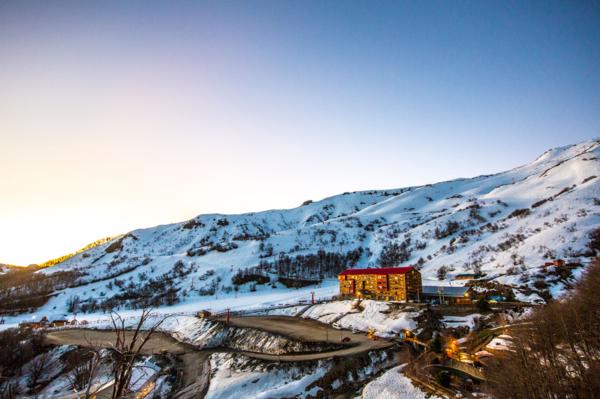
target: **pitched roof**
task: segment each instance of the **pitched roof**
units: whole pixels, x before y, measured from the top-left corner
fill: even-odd
[[[437,295],[441,294],[448,297],[462,297],[468,291],[470,287],[466,286],[422,286],[422,294],[429,295]]]
[[[348,269],[340,273],[339,275],[369,275],[373,274],[378,275],[401,274],[404,274],[413,270],[415,270],[412,266],[407,267],[400,267],[378,268],[356,269]]]

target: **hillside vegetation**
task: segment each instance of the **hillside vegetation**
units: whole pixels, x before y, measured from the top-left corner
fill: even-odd
[[[496,398],[596,398],[600,389],[600,380],[598,376],[600,369],[600,301],[596,292],[600,284],[600,262],[596,261],[586,272],[574,291],[565,300],[554,302],[544,307],[537,308],[532,315],[511,331],[513,338],[513,350],[498,358],[490,371],[490,389]]]
[[[19,283],[17,289],[3,283],[0,300],[6,302],[15,292],[35,294],[38,285],[44,287],[44,295],[49,294],[45,307],[55,312],[86,312],[191,302],[214,295],[234,297],[238,294],[307,285],[335,276],[345,268],[402,265],[414,265],[421,270],[425,284],[446,284],[458,274],[468,272],[484,278],[483,283],[512,288],[517,298],[530,301],[551,299],[570,287],[597,250],[600,221],[600,143],[594,140],[548,151],[531,163],[498,174],[458,179],[437,184],[396,189],[346,193],[317,201],[307,200],[297,208],[235,215],[205,214],[184,222],[137,230],[95,245],[36,273],[39,284]],[[555,259],[566,259],[565,267],[540,267]],[[55,277],[50,288],[41,281]]]

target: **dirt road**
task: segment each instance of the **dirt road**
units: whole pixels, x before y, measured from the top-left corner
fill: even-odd
[[[111,330],[104,330],[72,328],[63,330],[49,332],[46,337],[49,342],[55,344],[75,344],[87,347],[110,347],[114,345],[116,334]],[[142,354],[149,355],[164,351],[176,354],[181,354],[190,352],[193,348],[186,344],[182,343],[163,333],[154,333],[141,350]],[[127,345],[133,335],[133,331],[125,331],[125,338]],[[145,333],[142,331],[141,335],[145,337]]]
[[[307,361],[324,359],[339,356],[347,356],[390,347],[395,343],[385,340],[372,341],[364,333],[355,333],[345,330],[339,330],[325,324],[313,320],[287,316],[243,316],[241,317],[230,317],[229,322],[230,326],[258,329],[263,331],[288,337],[303,342],[322,342],[338,344],[342,344],[342,338],[350,338],[346,348],[323,352],[278,355],[250,352],[240,352],[251,357],[265,360],[290,362],[295,361]],[[218,321],[225,321],[221,317]]]
[[[208,358],[211,352],[207,351],[198,351],[192,346],[178,341],[168,335],[161,333],[156,333],[151,336],[142,349],[141,353],[145,355],[157,354],[161,352],[168,352],[179,356],[183,363],[183,389],[179,391],[175,397],[184,399],[202,398],[208,388],[210,368]],[[71,329],[49,332],[46,336],[47,342],[58,345],[71,344],[87,347],[112,347],[115,341],[115,333],[110,330]],[[132,332],[127,331],[125,335],[127,341],[131,340]]]
[[[230,326],[256,329],[275,334],[281,335],[298,341],[320,343],[332,343],[345,346],[335,350],[311,353],[302,353],[278,355],[235,350],[224,348],[218,348],[211,350],[198,350],[191,345],[183,343],[164,333],[156,333],[152,335],[140,353],[147,355],[156,354],[162,352],[169,352],[180,357],[183,363],[183,388],[178,391],[174,397],[180,399],[194,399],[203,398],[209,386],[210,369],[209,358],[210,354],[216,352],[234,352],[243,354],[249,357],[270,361],[287,362],[311,361],[336,357],[348,356],[391,347],[394,343],[387,340],[369,340],[366,334],[334,329],[328,325],[311,320],[285,316],[250,316],[246,317],[232,317],[229,322]],[[76,329],[67,329],[58,331],[52,331],[47,334],[47,339],[49,343],[60,345],[69,344],[92,347],[111,347],[115,340],[115,333],[110,330]],[[126,332],[126,340],[131,338],[133,332]],[[350,338],[349,342],[342,343],[342,338]]]

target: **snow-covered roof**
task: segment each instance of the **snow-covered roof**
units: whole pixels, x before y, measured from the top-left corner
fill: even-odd
[[[392,267],[388,268],[379,268],[357,269],[348,269],[339,274],[340,276],[345,275],[368,275],[372,274],[379,275],[400,274],[404,274],[413,270],[413,267]]]

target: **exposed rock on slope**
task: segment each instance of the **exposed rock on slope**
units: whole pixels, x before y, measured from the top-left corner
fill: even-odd
[[[539,266],[556,258],[584,262],[595,254],[589,245],[591,232],[600,226],[600,143],[595,140],[548,151],[531,163],[503,173],[393,190],[346,193],[292,209],[233,215],[212,214],[199,216],[189,221],[134,231],[76,254],[63,262],[39,272],[49,274],[67,270],[80,272],[77,282],[50,300],[47,306],[84,312],[113,309],[117,306],[169,305],[182,301],[194,301],[213,295],[231,296],[234,302],[234,293],[283,287],[276,280],[281,277],[306,283],[333,276],[348,266],[367,267],[382,264],[414,264],[420,268],[426,284],[440,284],[437,271],[444,266],[446,280],[466,271],[502,283],[556,296],[568,284],[571,274],[555,279],[553,286],[546,283],[553,269],[540,272]]]

